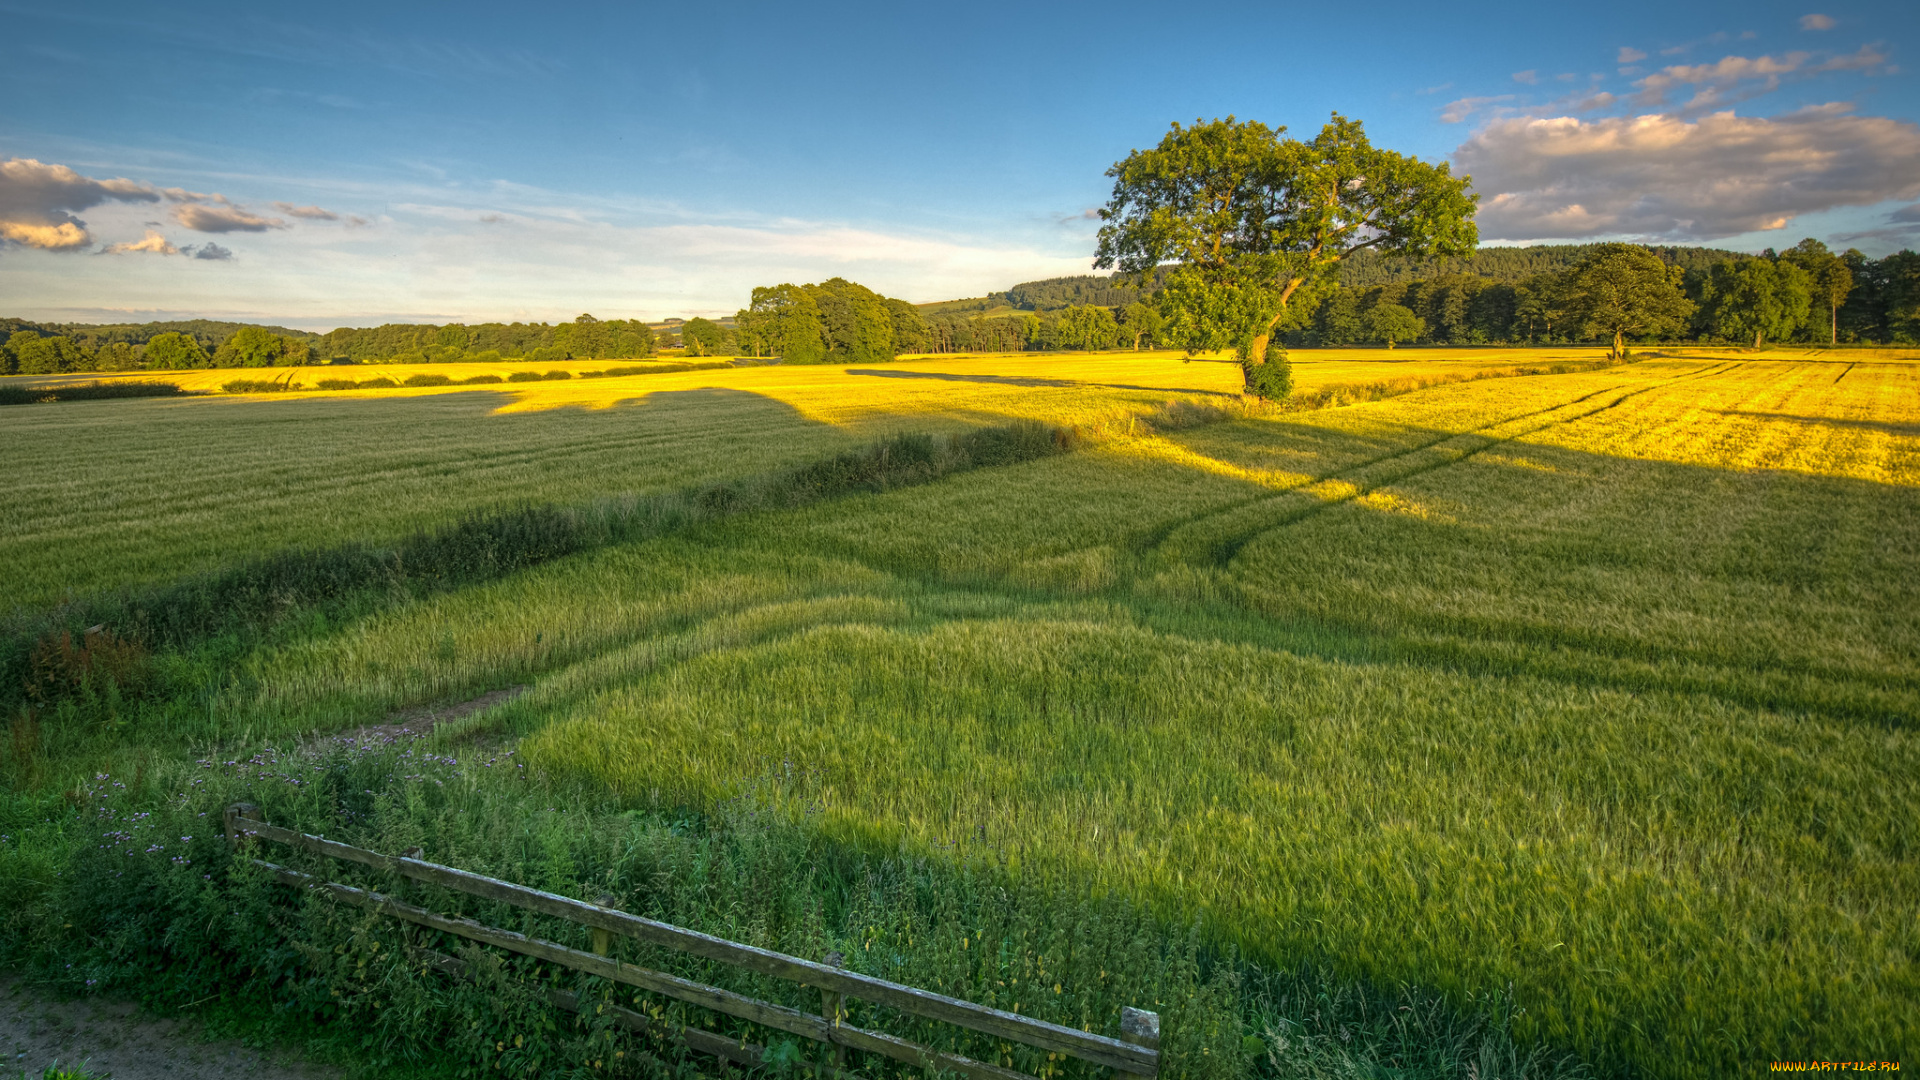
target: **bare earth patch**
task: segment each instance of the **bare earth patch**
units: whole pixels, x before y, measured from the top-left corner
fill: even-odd
[[[63,1001],[7,975],[0,978],[0,1075],[38,1077],[48,1065],[85,1066],[93,1075],[122,1080],[207,1080],[226,1077],[244,1077],[262,1080],[340,1080],[347,1075],[341,1069],[304,1062],[291,1050],[250,1048],[236,1041],[206,1041],[197,1022],[191,1019],[152,1017],[130,1001],[100,998]]]
[[[403,737],[417,738],[427,735],[439,724],[455,721],[513,699],[530,688],[523,684],[496,690],[469,700],[452,704],[432,705],[394,712],[386,718],[387,723],[364,727],[334,737],[342,740],[366,744],[378,741],[390,742]]]

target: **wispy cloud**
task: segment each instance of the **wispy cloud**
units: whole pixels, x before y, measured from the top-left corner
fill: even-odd
[[[262,232],[272,229],[283,229],[289,227],[283,219],[266,217],[252,213],[239,206],[190,203],[177,206],[171,214],[181,225],[196,231],[217,234],[235,232]]]
[[[311,220],[339,221],[339,215],[315,205],[301,206],[281,201],[273,204],[280,211],[292,217]]]
[[[1637,63],[1647,58],[1648,54],[1643,51],[1629,47],[1621,47],[1617,54],[1616,63],[1624,65]]]
[[[1873,46],[1863,46],[1854,53],[1835,56],[1816,62],[1814,53],[1801,51],[1755,57],[1729,56],[1710,64],[1670,66],[1637,81],[1635,103],[1645,107],[1665,105],[1676,88],[1697,87],[1693,97],[1684,106],[1685,111],[1696,113],[1776,90],[1787,77],[1805,77],[1837,71],[1869,70],[1884,64],[1886,56]]]
[[[1522,240],[1623,235],[1695,242],[1786,227],[1795,217],[1829,209],[1920,197],[1920,126],[1891,118],[1852,116],[1845,104],[1831,104],[1770,118],[1749,118],[1722,111],[1694,121],[1668,114],[1583,120],[1573,117],[1498,120],[1457,148],[1453,159],[1482,195],[1478,221],[1487,239]]]
[[[102,249],[101,254],[123,254],[146,253],[167,256],[180,254],[181,250],[156,231],[149,230],[141,241],[116,243]]]
[[[1514,100],[1514,94],[1460,98],[1450,102],[1441,108],[1439,118],[1441,122],[1450,124],[1463,122],[1476,112],[1490,105]]]
[[[1832,29],[1837,25],[1836,20],[1826,14],[1810,13],[1801,17],[1798,24],[1802,30],[1813,31],[1823,31]]]
[[[1530,69],[1513,73],[1512,78],[1514,81],[1525,85],[1536,85],[1539,81],[1538,71],[1534,69]]]
[[[197,260],[216,261],[222,261],[231,260],[234,256],[233,252],[217,243],[209,242],[192,251],[192,257]]]

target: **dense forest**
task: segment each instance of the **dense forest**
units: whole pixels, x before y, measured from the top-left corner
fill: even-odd
[[[108,325],[54,324],[0,318],[0,374],[21,374],[343,363],[639,358],[678,345],[689,355],[781,356],[788,362],[872,362],[912,353],[1133,349],[1154,347],[1162,321],[1151,290],[1096,274],[1021,283],[983,298],[916,306],[839,278],[808,285],[782,284],[753,290],[750,305],[731,320],[671,320],[663,332],[637,320],[600,320],[586,314],[564,323],[402,324],[337,329],[326,334],[207,320]],[[1283,340],[1290,347],[1376,343],[1467,344],[1553,344],[1589,340],[1564,310],[1566,275],[1596,245],[1542,245],[1522,248],[1482,248],[1469,257],[1420,263],[1361,254],[1341,266],[1337,284],[1299,307]],[[1853,250],[1834,256],[1815,241],[1754,256],[1696,247],[1650,247],[1682,284],[1693,310],[1685,333],[1690,340],[1750,344],[1757,341],[1920,344],[1920,255],[1904,250],[1875,261]]]

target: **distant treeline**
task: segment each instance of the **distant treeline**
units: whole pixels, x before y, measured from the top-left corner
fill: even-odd
[[[1813,240],[1794,248],[1755,256],[1696,248],[1649,248],[1672,268],[1694,308],[1685,335],[1694,341],[1750,344],[1754,341],[1920,344],[1920,257],[1906,250],[1875,261],[1854,250],[1835,256]],[[1353,277],[1368,284],[1341,285],[1303,315],[1283,338],[1289,346],[1342,345],[1387,341],[1457,344],[1553,344],[1586,341],[1563,303],[1566,271],[1590,246],[1525,249],[1485,249],[1438,272],[1416,277],[1388,260],[1364,260]],[[1461,263],[1507,273],[1531,265],[1547,265],[1546,256],[1567,261],[1524,276],[1502,278],[1456,270]]]
[[[1468,258],[1417,262],[1362,253],[1340,267],[1336,288],[1300,308],[1283,340],[1291,347],[1385,342],[1441,344],[1551,344],[1583,340],[1561,307],[1564,274],[1598,246],[1582,244],[1480,249]],[[1920,344],[1920,257],[1906,250],[1875,261],[1852,249],[1837,257],[1848,278],[1836,313],[1825,300],[1814,267],[1828,256],[1802,245],[1788,252],[1751,255],[1711,248],[1648,246],[1678,274],[1695,308],[1687,333],[1694,340],[1749,343],[1759,322],[1766,322],[1770,341]],[[1160,324],[1150,290],[1126,287],[1107,277],[1087,275],[1023,283],[984,298],[932,305],[930,352],[1151,347]],[[993,316],[976,314],[1007,305],[1023,309],[1021,314]]]
[[[418,363],[514,360],[548,362],[572,359],[643,358],[656,354],[656,334],[644,321],[600,320],[584,313],[572,322],[556,324],[390,324],[369,328],[340,328],[323,335],[280,328],[206,321],[99,327],[32,323],[17,319],[0,320],[0,328],[9,332],[0,348],[0,374],[52,374],[74,372],[260,367],[336,363]]]
[[[636,320],[600,320],[585,314],[565,323],[403,324],[338,329],[325,334],[208,320],[93,326],[0,319],[0,375],[309,364],[646,358],[677,344],[689,355],[777,356],[788,362],[873,362],[911,353],[1134,349],[1156,347],[1162,322],[1148,285],[1143,289],[1104,276],[1084,275],[1022,283],[984,298],[917,306],[842,279],[759,288],[731,322],[694,318],[663,334]],[[1445,344],[1555,344],[1584,340],[1559,305],[1563,275],[1595,245],[1544,245],[1520,248],[1483,248],[1466,258],[1419,263],[1362,254],[1340,267],[1338,285],[1314,303],[1301,305],[1283,339],[1291,347],[1382,342]],[[1751,255],[1698,247],[1649,247],[1678,275],[1695,307],[1687,332],[1693,340],[1748,343],[1759,337],[1775,341],[1920,344],[1920,255],[1905,250],[1875,261],[1852,249],[1835,257],[1810,241],[1786,252]],[[1845,269],[1836,295],[1835,266]],[[1014,314],[984,314],[1011,305]]]

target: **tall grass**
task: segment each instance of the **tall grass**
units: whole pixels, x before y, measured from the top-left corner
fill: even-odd
[[[1379,1075],[1414,1077],[1579,1077],[1579,1067],[1516,1048],[1498,1000],[1467,1014],[1414,990],[1370,994],[1312,971],[1263,971],[1207,946],[1198,928],[1163,925],[1117,898],[1059,878],[1008,874],[986,847],[953,863],[900,855],[861,856],[773,813],[754,795],[703,811],[623,812],[585,793],[549,784],[506,753],[383,740],[333,742],[302,752],[174,765],[130,779],[99,775],[29,838],[0,842],[0,960],[75,993],[121,992],[175,1008],[217,997],[271,1003],[285,1035],[359,1031],[358,1064],[369,1076],[424,1063],[446,1074],[502,1071],[519,1076],[656,1075],[675,1048],[613,1029],[603,1006],[634,1007],[662,1020],[720,1029],[770,1050],[772,1060],[819,1060],[783,1034],[438,936],[278,885],[233,854],[219,830],[222,807],[241,798],[261,805],[269,819],[386,851],[421,846],[427,857],[577,897],[611,896],[619,908],[811,959],[837,954],[846,968],[1113,1035],[1123,1005],[1161,1012],[1165,1076],[1184,1077]],[[268,858],[585,950],[584,928],[433,888],[390,881],[343,865],[270,849]],[[848,1019],[1051,1078],[1103,1075],[1105,1071],[853,1001]],[[817,1012],[818,994],[803,987],[617,939],[617,958]],[[422,947],[463,958],[473,979],[454,981],[422,965]],[[544,996],[566,990],[597,1009],[559,1014]],[[861,1074],[886,1075],[881,1061],[857,1061]],[[680,1064],[710,1071],[712,1062],[695,1057]]]

